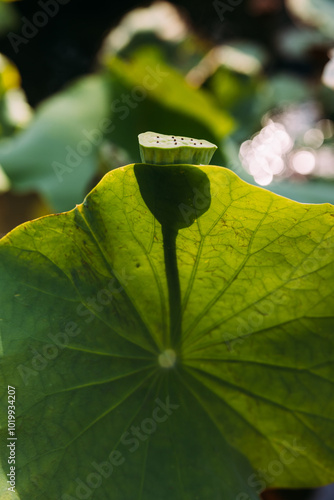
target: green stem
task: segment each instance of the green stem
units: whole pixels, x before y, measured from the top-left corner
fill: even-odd
[[[176,240],[178,231],[169,226],[163,225],[162,230],[164,251],[165,267],[168,288],[169,300],[170,332],[170,347],[172,348],[177,345],[181,337],[181,322],[182,318],[181,313],[181,295],[179,275],[177,263],[176,246]]]

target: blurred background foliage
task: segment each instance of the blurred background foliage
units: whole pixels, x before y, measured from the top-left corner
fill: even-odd
[[[32,77],[41,71],[38,59],[34,60],[28,78],[22,61],[25,50],[31,56],[30,46],[45,36],[55,18],[66,5],[58,5],[58,12],[50,17],[37,3],[28,13],[22,7],[23,2],[0,2],[0,34],[7,57],[0,54],[0,191],[13,196],[14,212],[18,193],[27,194],[29,199],[40,198],[41,213],[67,210],[78,204],[106,171],[129,162],[139,161],[137,133],[148,130],[206,138],[220,146],[212,162],[231,168],[247,181],[302,202],[334,202],[334,73],[330,50],[334,42],[334,4],[329,0],[271,1],[245,0],[235,7],[222,7],[224,2],[208,4],[215,29],[210,37],[188,24],[187,13],[166,2],[158,2],[129,11],[109,32],[100,33],[99,46],[96,34],[92,33],[92,45],[96,45],[94,68],[73,68],[73,76],[55,64],[54,73],[63,73],[58,83],[49,68],[49,81],[42,82],[38,99],[38,81]],[[252,25],[262,26],[268,28],[256,37]],[[43,27],[43,17],[33,17],[42,11],[47,21]],[[68,51],[73,53],[73,40],[68,40]],[[109,12],[110,24],[116,20]]]
[[[330,50],[334,43],[333,6],[330,0],[315,2],[309,0],[291,1],[244,0],[234,7],[221,1],[206,5],[206,17],[189,22],[192,13],[166,2],[158,2],[132,10],[133,2],[123,8],[129,12],[119,19],[108,10],[110,29],[107,22],[91,31],[93,51],[87,55],[84,46],[74,51],[73,44],[84,35],[79,33],[76,39],[66,39],[67,31],[58,33],[57,44],[70,55],[52,62],[52,55],[57,52],[46,34],[55,30],[53,24],[60,16],[69,26],[71,14],[67,5],[57,5],[58,11],[51,16],[38,3],[27,9],[25,2],[0,2],[0,49],[7,55],[0,55],[0,204],[2,210],[0,233],[4,233],[21,221],[44,214],[72,209],[108,170],[139,159],[137,135],[147,130],[206,138],[220,146],[212,162],[230,168],[247,181],[298,201],[315,203],[334,202],[334,73]],[[45,43],[49,50],[32,62],[28,74],[26,58],[40,55],[40,45]],[[81,12],[81,30],[86,29],[89,11]],[[81,61],[86,54],[86,66]],[[263,29],[256,34],[255,27]]]
[[[220,146],[211,163],[230,168],[247,181],[301,202],[334,203],[334,51],[334,3],[330,0],[253,0],[227,1],[177,0],[171,3],[161,1],[152,3],[130,0],[116,3],[109,0],[23,1],[0,3],[0,236],[23,222],[42,215],[72,209],[109,170],[128,163],[140,161],[136,135],[148,130],[207,139]],[[266,492],[263,497],[267,500],[293,499],[328,500],[334,498],[334,490],[330,487],[314,492]]]

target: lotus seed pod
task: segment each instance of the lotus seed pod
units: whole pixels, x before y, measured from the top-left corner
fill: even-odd
[[[217,146],[205,140],[178,136],[171,136],[152,132],[140,133],[137,139],[139,139],[140,155],[143,163],[152,164],[183,164],[208,165],[217,147]]]

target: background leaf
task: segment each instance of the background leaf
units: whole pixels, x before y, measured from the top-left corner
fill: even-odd
[[[217,144],[232,130],[233,122],[229,115],[218,109],[213,98],[203,91],[191,88],[176,71],[149,55],[145,54],[129,64],[114,58],[109,71],[99,75],[83,78],[40,105],[30,126],[23,132],[0,142],[0,163],[10,180],[13,190],[19,192],[37,191],[42,194],[52,208],[59,212],[73,208],[84,197],[95,178],[101,176],[103,146],[110,144],[124,150],[129,161],[140,161],[137,136],[144,130],[158,130],[162,133],[178,133],[198,138],[205,137]],[[102,167],[110,171],[117,165],[110,154]],[[223,163],[223,154],[217,150],[215,158],[216,163]]]
[[[97,169],[97,145],[87,138],[86,134],[97,133],[101,134],[101,123],[105,119],[109,101],[109,91],[103,79],[97,76],[93,76],[81,80],[64,92],[57,95],[44,102],[39,108],[31,125],[24,131],[10,139],[3,141],[0,146],[0,162],[11,181],[14,190],[22,192],[33,191],[41,192],[51,205],[58,211],[69,209],[83,198]]]
[[[187,83],[182,75],[166,63],[151,50],[146,49],[135,54],[130,62],[115,58],[111,60],[109,64],[115,90],[115,98],[113,105],[116,111],[114,116],[115,130],[110,139],[129,151],[133,161],[140,161],[137,138],[138,134],[146,130],[156,130],[162,133],[201,138],[205,138],[212,142],[219,144],[225,136],[234,129],[234,121],[227,112],[220,108],[215,98],[208,92],[202,89],[196,89]],[[145,97],[132,98],[133,101],[130,120],[126,119],[125,100],[120,99],[121,95],[130,98],[137,93]],[[223,163],[224,158],[222,152],[217,151],[214,159],[217,164]]]

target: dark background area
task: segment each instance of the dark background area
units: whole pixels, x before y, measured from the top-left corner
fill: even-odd
[[[7,36],[0,37],[0,51],[16,64],[22,76],[22,85],[30,104],[35,107],[40,101],[58,91],[73,78],[86,74],[94,70],[96,66],[96,55],[108,31],[119,22],[123,15],[138,6],[146,6],[151,3],[135,0],[114,1],[104,0],[71,0],[60,7],[54,18],[50,16],[46,28],[40,30],[26,44],[17,39],[17,54]],[[267,71],[271,73],[286,69],[293,73],[304,76],[319,75],[328,59],[326,47],[318,49],[309,55],[308,60],[299,61],[286,59],[277,49],[276,35],[282,29],[293,25],[282,0],[259,0],[243,1],[235,8],[224,15],[224,22],[221,21],[212,3],[199,0],[178,0],[173,2],[181,11],[191,26],[211,44],[217,44],[227,40],[242,38],[258,42],[270,52],[271,57],[267,64]],[[21,23],[16,28],[15,33],[21,36],[23,27],[29,25],[26,20],[31,21],[35,13],[41,8],[37,1],[27,1],[23,0],[13,4]]]
[[[0,38],[0,51],[13,61],[17,66],[21,74],[23,86],[30,104],[34,107],[42,100],[60,89],[72,79],[94,70],[96,53],[99,49],[104,38],[112,26],[116,24],[124,14],[141,3],[136,0],[119,1],[97,0],[93,2],[85,0],[72,0],[67,3],[59,6],[59,11],[52,19],[50,15],[46,28],[42,29],[26,44],[22,42],[19,46],[17,54],[7,36]],[[36,11],[42,10],[37,1],[22,1],[13,4],[21,21],[15,31],[18,35],[22,35],[22,29],[27,24],[24,18],[31,21]]]

